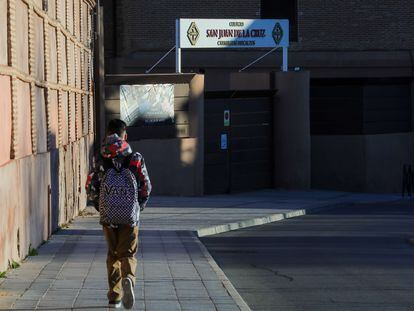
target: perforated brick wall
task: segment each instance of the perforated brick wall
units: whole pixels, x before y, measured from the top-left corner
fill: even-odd
[[[0,265],[0,271],[6,270],[9,260],[19,260],[26,256],[29,246],[36,248],[58,225],[66,222],[76,215],[86,202],[84,188],[94,136],[92,45],[92,18],[95,5],[95,0],[0,0],[0,131],[2,135],[0,146],[0,214]]]

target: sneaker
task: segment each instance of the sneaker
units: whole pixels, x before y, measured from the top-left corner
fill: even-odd
[[[109,301],[108,303],[108,307],[110,308],[114,308],[116,309],[121,308],[122,301]]]
[[[125,309],[130,309],[133,307],[135,300],[133,288],[133,284],[131,279],[127,277],[122,280],[123,294],[122,302]]]

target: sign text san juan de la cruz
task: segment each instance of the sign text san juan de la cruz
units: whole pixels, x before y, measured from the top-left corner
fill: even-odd
[[[263,48],[286,47],[289,45],[289,24],[287,20],[277,20],[263,19],[259,20],[235,19],[179,19],[180,23],[179,27],[180,31],[180,48]]]

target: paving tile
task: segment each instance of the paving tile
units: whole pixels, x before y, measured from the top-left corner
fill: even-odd
[[[86,296],[94,297],[101,296],[102,294],[106,295],[107,290],[102,288],[98,289],[90,289],[82,288],[79,293],[79,296],[85,295]]]
[[[74,307],[77,308],[87,309],[92,308],[100,307],[104,308],[107,307],[108,303],[108,301],[105,295],[105,297],[99,299],[93,298],[78,299],[74,304]]]
[[[202,298],[206,299],[209,298],[209,295],[205,289],[196,288],[194,289],[176,289],[176,294],[179,299],[184,299],[189,298],[193,299],[197,298],[202,299]]]
[[[31,280],[20,280],[8,279],[8,278],[0,285],[0,289],[5,289],[16,290],[20,291],[23,290],[23,291],[29,288],[32,282]]]
[[[40,271],[40,274],[56,274],[60,272],[62,268],[63,264],[63,263],[58,264],[52,263],[47,265]]]
[[[53,284],[54,280],[55,279],[44,279],[38,278],[31,284],[30,289],[43,290],[45,290],[49,288]]]
[[[88,275],[89,276],[93,276],[97,277],[101,275],[107,276],[106,275],[106,271],[107,273],[106,267],[107,266],[100,268],[96,267],[89,270]],[[106,261],[106,258],[105,259]]]
[[[217,311],[240,311],[240,308],[234,303],[228,304],[224,304],[218,303],[220,304],[215,304],[216,308]]]
[[[146,263],[143,267],[143,274],[146,280],[147,279],[153,279],[151,280],[158,279],[172,279],[172,277],[168,264],[164,263],[149,263],[151,264]]]
[[[93,280],[85,281],[83,285],[83,288],[90,289],[102,289],[103,286],[107,286],[107,284],[106,277],[99,280]]]
[[[55,300],[41,300],[38,305],[39,308],[70,308],[72,307],[73,301],[71,300],[67,300],[57,299]]]
[[[229,292],[228,294],[227,290],[223,287],[215,289],[211,288],[207,288],[207,292],[209,293],[210,297],[214,297],[218,298],[223,297],[229,297]]]
[[[84,269],[88,270],[91,264],[90,262],[84,263],[80,262],[82,263],[66,263],[65,265],[65,269]]]
[[[27,289],[29,290],[25,291],[19,299],[22,300],[28,300],[39,299],[46,293],[47,289]]]
[[[54,282],[52,286],[53,289],[76,289],[81,288],[83,284],[83,280],[78,280],[80,279],[74,280],[59,280],[59,279],[55,281]]]
[[[213,295],[210,293],[209,292],[210,299],[216,304],[235,304],[235,303],[234,299],[230,296],[229,295],[225,296]]]
[[[175,300],[177,299],[176,292],[174,286],[172,282],[145,282],[144,289],[144,294],[145,300]]]
[[[184,311],[216,311],[215,305],[210,301],[208,300],[193,299],[195,300],[180,300],[181,309]]]
[[[177,301],[173,300],[167,301],[169,300],[147,300],[146,298],[145,305],[145,310],[148,311],[167,311],[165,310],[172,311],[181,311],[181,309],[180,305]]]
[[[13,309],[30,309],[34,310],[37,305],[38,301],[39,300],[17,300],[13,306]]]
[[[195,280],[200,279],[200,277],[197,272],[193,264],[189,263],[172,263],[171,265],[170,263],[170,268],[172,276],[177,279],[191,279]]]
[[[74,301],[78,294],[78,290],[65,291],[59,290],[52,290],[50,291],[49,291],[42,297],[41,301],[50,300],[69,301]]]
[[[20,289],[11,289],[7,288],[5,289],[0,289],[0,296],[2,299],[5,298],[11,298],[15,297],[15,299],[16,299],[21,296],[21,294],[25,291],[23,291]]]
[[[39,270],[25,269],[21,269],[21,270],[10,273],[7,276],[7,278],[11,280],[13,279],[22,280],[27,280],[25,281],[34,280],[39,274]]]
[[[175,280],[174,282],[176,289],[196,289],[205,290],[205,288],[204,283],[200,280],[195,280],[197,281],[191,280]]]
[[[59,272],[62,274],[74,275],[79,276],[84,276],[88,273],[89,269],[89,266],[88,266],[84,268],[68,268],[65,264],[65,267]]]
[[[16,300],[16,298],[14,297],[8,297],[0,296],[1,297],[0,302],[0,309],[4,309],[7,310],[11,309],[11,307]]]
[[[133,310],[146,310],[145,307],[145,301],[142,299],[138,299],[136,298],[134,305]]]
[[[39,281],[51,283],[52,281],[56,279],[57,275],[58,274],[40,274],[36,279],[34,282]]]

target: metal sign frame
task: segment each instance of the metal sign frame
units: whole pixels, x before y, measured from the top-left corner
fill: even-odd
[[[176,43],[175,47],[176,53],[176,73],[181,73],[182,71],[181,64],[182,66],[181,57],[181,49],[183,48],[190,49],[194,47],[189,46],[181,47],[181,21],[189,21],[190,19],[181,19],[176,19],[175,35]],[[272,51],[278,48],[282,48],[282,59],[283,57],[282,66],[282,71],[287,73],[288,69],[288,52],[289,40],[282,45],[277,44],[274,46],[268,46],[269,48],[273,47]],[[258,20],[247,20],[252,22],[257,21],[272,21],[276,24],[279,22],[287,23],[287,27],[283,31],[287,33],[282,34],[289,39],[289,20]],[[221,19],[217,20],[213,19],[210,21],[221,21],[219,22],[225,21],[230,23],[239,21],[235,19]],[[194,21],[201,20],[205,21],[205,19],[192,19],[191,20],[194,24]],[[228,46],[227,48],[231,47],[232,48],[237,48],[237,46]],[[206,48],[215,48],[213,47],[203,47]],[[260,48],[264,48],[261,45]],[[220,48],[225,48],[224,46]],[[249,48],[254,48],[253,46]]]

